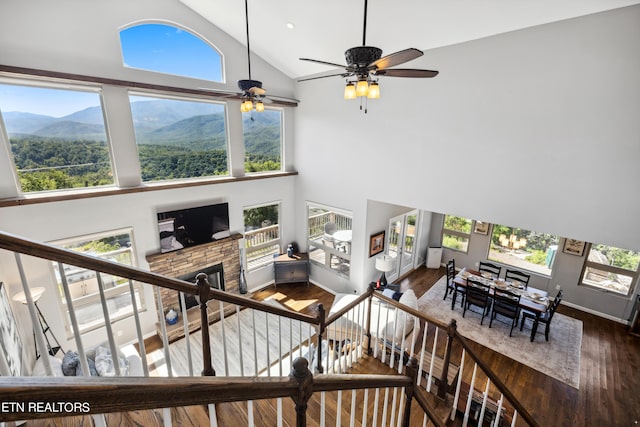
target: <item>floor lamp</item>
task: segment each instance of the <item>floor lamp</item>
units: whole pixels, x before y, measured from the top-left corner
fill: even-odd
[[[51,356],[55,356],[59,350],[64,351],[49,326],[44,316],[38,306],[37,302],[47,288],[41,287],[37,287],[32,289],[31,290],[31,294],[34,305],[38,313],[40,326],[47,343],[48,351]],[[28,301],[23,290],[12,297],[14,301],[27,305]],[[35,338],[35,329],[34,331],[34,342],[37,360],[40,356]],[[48,334],[50,334],[52,339],[56,345],[52,347]]]
[[[394,258],[388,255],[383,255],[376,258],[375,265],[377,270],[383,272],[377,283],[377,288],[384,287],[388,285],[385,273],[392,271],[394,268]]]

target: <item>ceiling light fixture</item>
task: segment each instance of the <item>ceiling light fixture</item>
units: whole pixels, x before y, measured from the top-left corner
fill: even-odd
[[[238,81],[238,86],[242,92],[241,112],[249,112],[255,110],[258,112],[264,112],[264,105],[263,101],[266,92],[262,87],[262,81],[252,80],[251,75],[251,60],[249,32],[248,5],[248,0],[245,0],[245,17],[246,27],[247,49],[247,58],[249,79]]]

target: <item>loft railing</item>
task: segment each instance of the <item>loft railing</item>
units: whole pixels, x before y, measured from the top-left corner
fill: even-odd
[[[293,361],[304,355],[313,361],[312,368],[319,373],[332,372],[337,377],[318,375],[312,382],[322,384],[319,378],[333,379],[341,403],[341,390],[360,389],[351,385],[368,381],[369,375],[341,376],[367,352],[401,373],[412,375],[410,370],[405,370],[405,362],[416,360],[416,372],[410,388],[385,386],[383,381],[375,387],[376,409],[378,401],[383,402],[383,416],[387,416],[387,408],[391,399],[390,415],[403,403],[410,404],[413,396],[435,425],[440,425],[434,412],[434,404],[424,396],[436,395],[453,419],[459,409],[466,423],[470,416],[473,402],[480,410],[480,418],[493,414],[495,427],[503,418],[514,424],[538,425],[494,373],[477,356],[455,329],[455,323],[448,325],[433,320],[371,289],[329,315],[320,306],[317,318],[304,315],[209,288],[203,273],[196,285],[163,276],[0,232],[0,248],[15,252],[33,324],[38,323],[22,266],[21,254],[57,261],[61,270],[63,263],[146,283],[198,296],[200,300],[201,342],[197,343],[185,327],[184,351],[188,354],[188,372],[177,375],[191,375],[200,367],[203,375],[250,376],[260,384],[263,376],[270,385],[297,364]],[[124,378],[114,378],[115,384],[92,378],[60,383],[56,379],[49,383],[73,393],[87,381],[97,394],[118,384],[140,390],[155,384],[153,378]],[[243,393],[241,397],[233,394],[237,387],[247,386],[245,380],[237,381],[226,378],[229,391],[209,400],[209,410],[215,419],[215,402],[248,399],[247,408],[252,411],[253,393]],[[47,382],[32,378],[2,378],[3,385],[24,387],[25,393],[36,393]],[[210,327],[219,327],[219,342],[210,343],[208,305],[219,305],[219,320]],[[277,335],[277,343],[266,342],[266,353],[256,338],[257,325],[265,325],[267,337]],[[171,366],[171,351],[163,321],[162,328],[168,377],[175,375]],[[253,344],[247,346],[241,336],[231,338],[231,330],[253,330]],[[143,357],[145,376],[149,376],[139,322],[136,316],[139,346]],[[76,338],[84,373],[88,374],[86,356],[78,332]],[[425,323],[422,329],[415,327],[407,334],[407,322],[401,322],[402,316]],[[175,392],[173,381],[203,381],[203,387],[211,385],[203,379],[172,379],[163,383]],[[112,354],[117,353],[118,344],[107,326],[108,341]],[[47,354],[43,336],[41,331],[35,336],[41,354]],[[133,410],[136,405],[117,405],[103,412]],[[478,402],[478,397],[474,390],[486,377],[486,384]],[[222,350],[222,355],[212,362],[211,346]],[[249,317],[252,326],[245,328],[241,323],[241,314]],[[157,407],[177,406],[170,400],[163,400]],[[230,357],[239,362],[234,373],[229,364]],[[282,396],[278,400],[278,416],[283,417]],[[201,346],[201,358],[195,357],[192,347]],[[397,419],[408,419],[410,413],[398,412]],[[160,306],[157,313],[162,320],[164,309]],[[253,361],[242,360],[253,352]],[[103,307],[105,318],[109,325],[107,308]],[[401,330],[400,339],[394,338],[397,330]],[[358,401],[369,399],[366,392]],[[457,364],[458,375],[450,368]],[[185,309],[182,314],[185,320],[189,316]],[[194,399],[187,404],[197,404],[200,400]],[[421,341],[422,349],[413,351]],[[354,391],[352,405],[357,401]],[[68,304],[71,299],[65,289]],[[261,361],[258,353],[267,357]],[[50,365],[46,372],[52,374]]]

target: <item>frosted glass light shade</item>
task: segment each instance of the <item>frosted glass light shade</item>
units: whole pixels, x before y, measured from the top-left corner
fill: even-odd
[[[372,82],[369,86],[368,93],[367,97],[371,99],[379,99],[380,97],[380,91],[379,84],[376,82]]]
[[[344,95],[344,99],[355,99],[356,97],[356,91],[355,87],[353,83],[349,83],[345,86]]]
[[[356,94],[358,97],[367,96],[369,88],[368,82],[365,80],[358,80],[356,87]]]

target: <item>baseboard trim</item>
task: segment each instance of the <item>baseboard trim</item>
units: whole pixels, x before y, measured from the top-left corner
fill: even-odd
[[[629,325],[629,321],[625,319],[620,318],[613,316],[584,307],[563,300],[560,304],[575,309],[607,319],[627,326]]]

